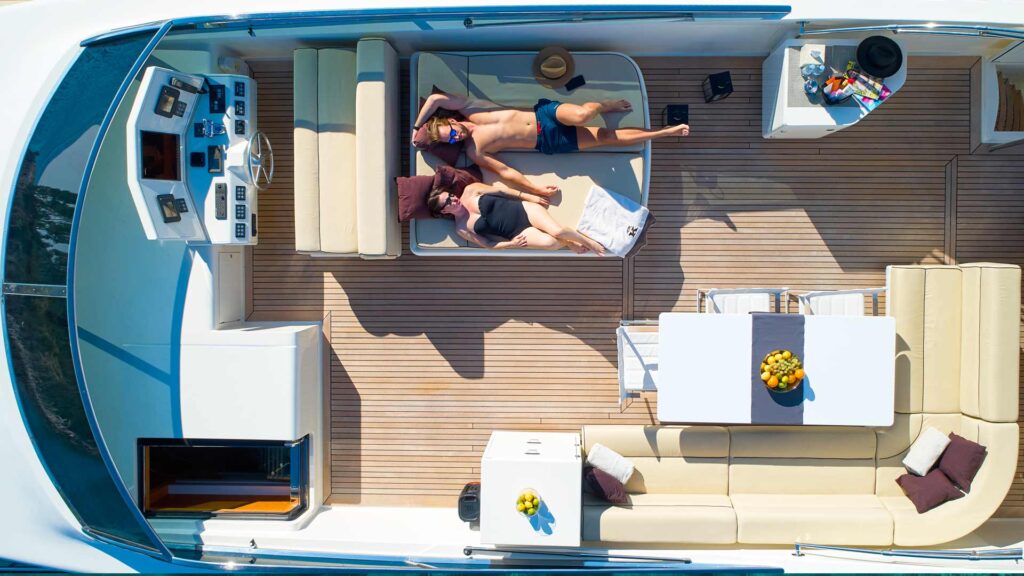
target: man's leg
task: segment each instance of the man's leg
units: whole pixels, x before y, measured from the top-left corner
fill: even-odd
[[[568,126],[584,126],[599,114],[610,112],[627,112],[633,109],[627,100],[609,100],[602,102],[589,102],[581,105],[566,103],[559,104],[555,112],[556,119],[561,123]]]
[[[614,129],[580,126],[576,128],[579,151],[602,146],[623,146],[669,136],[686,136],[690,133],[688,125],[681,124],[667,127],[657,130],[650,130],[638,128],[628,128]]]

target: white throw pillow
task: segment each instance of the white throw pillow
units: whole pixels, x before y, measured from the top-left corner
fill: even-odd
[[[614,451],[596,442],[589,451],[587,455],[587,463],[594,467],[607,473],[615,478],[624,485],[628,482],[634,471],[634,466],[631,461]]]
[[[909,472],[921,476],[925,476],[937,461],[950,442],[949,436],[930,426],[917,439],[911,447],[907,455],[902,462]]]

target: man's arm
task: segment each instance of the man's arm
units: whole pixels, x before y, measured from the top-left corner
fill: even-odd
[[[474,142],[470,141],[466,149],[467,155],[481,168],[493,172],[499,176],[503,182],[516,189],[528,193],[543,197],[549,197],[559,191],[558,187],[552,186],[539,187],[530,182],[523,174],[490,155],[477,150]]]
[[[414,131],[424,123],[439,109],[443,109],[455,111],[463,110],[468,105],[468,99],[462,96],[437,93],[427,97],[413,124]]]

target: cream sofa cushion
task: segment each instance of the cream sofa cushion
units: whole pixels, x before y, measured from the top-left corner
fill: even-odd
[[[421,52],[413,55],[411,67],[415,73],[416,79],[417,98],[413,103],[415,108],[414,113],[419,109],[419,100],[429,96],[435,86],[445,93],[462,96],[468,96],[468,86],[467,57],[462,54]]]
[[[300,49],[293,52],[293,105],[294,121],[293,132],[294,168],[293,173],[295,236],[295,250],[316,252],[320,250],[319,193],[319,169],[317,96],[318,66],[317,49]]]
[[[358,168],[355,172],[357,238],[359,255],[364,258],[394,258],[401,254],[401,230],[397,217],[397,192],[394,178],[398,176],[400,156],[398,137],[399,124],[398,81],[398,56],[392,47],[383,39],[364,39],[359,41],[357,49],[356,127],[355,163]]]
[[[734,426],[729,428],[731,440],[730,453],[732,457],[811,458],[856,459],[874,458],[876,445],[876,437],[873,430],[860,427],[759,426]]]
[[[871,494],[801,495],[767,494],[732,494],[731,498],[737,519],[737,541],[746,544],[791,544],[799,542],[833,545],[883,546],[892,544],[893,520],[879,498]]]
[[[686,456],[705,457],[728,457],[730,446],[730,435],[727,428],[716,426],[649,426],[627,425],[590,425],[583,427],[583,438],[584,450],[588,451],[596,443],[600,443],[627,457],[648,457],[663,460],[674,457]]]
[[[638,202],[642,202],[643,156],[631,153],[609,153],[598,155],[581,153],[560,155],[556,158],[534,152],[504,152],[497,155],[499,159],[522,173],[537,185],[559,185],[562,191],[551,199],[549,210],[552,217],[561,224],[575,228],[579,221],[586,198],[591,186],[595,184],[628,197]],[[436,219],[431,223],[421,228],[419,220],[414,221],[418,248],[438,248],[467,244],[454,233],[454,223],[446,219]],[[505,185],[493,173],[484,172],[484,183]],[[432,174],[433,170],[418,165],[417,174]]]
[[[1018,415],[1018,400],[1020,328],[1019,315],[1009,311],[1017,309],[1021,300],[1021,274],[1020,267],[1002,264],[978,263],[961,265],[963,280],[963,292],[962,323],[963,327],[960,402],[962,413],[990,421],[1016,422]]]
[[[592,499],[585,499],[582,514],[582,540],[587,541],[653,543],[671,543],[731,544],[736,542],[736,516],[728,497],[723,495],[658,494],[654,495],[631,495],[630,504],[617,506],[596,502]]]
[[[355,50],[347,49],[320,49],[318,53],[318,148],[320,199],[320,251],[336,253],[358,253],[357,220],[353,216],[356,212],[356,81],[357,62]]]
[[[972,491],[960,499],[945,503],[923,514],[918,513],[911,502],[894,482],[901,472],[891,459],[879,462],[878,478],[881,501],[895,519],[894,544],[902,546],[922,546],[952,541],[973,531],[995,513],[1009,490],[1015,474],[1019,441],[1019,429],[1017,423],[993,423],[958,415],[961,420],[958,430],[952,430],[970,440],[975,441],[987,447],[988,455],[972,483]]]
[[[887,270],[889,291],[887,303],[889,315],[896,317],[897,340],[896,387],[896,412],[908,412],[951,413],[960,411],[959,404],[962,275],[958,268],[947,266],[890,266]]]
[[[634,472],[625,487],[631,494],[650,493],[661,495],[682,494],[710,495],[715,494],[726,495],[728,486],[728,469],[729,435],[726,428],[712,426],[583,426],[584,451],[588,451],[597,443],[604,445],[630,459],[634,465]]]
[[[729,496],[741,494],[761,494],[770,499],[778,495],[834,495],[875,494],[875,459],[785,458],[744,458],[731,457],[729,469]]]

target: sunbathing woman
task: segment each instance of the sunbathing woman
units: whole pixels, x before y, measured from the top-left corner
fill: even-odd
[[[530,248],[549,250],[556,250],[566,246],[578,253],[593,252],[602,256],[605,250],[602,245],[571,228],[561,225],[551,217],[546,208],[548,202],[545,198],[512,190],[475,183],[466,186],[461,199],[447,189],[435,188],[428,197],[427,205],[434,217],[446,217],[455,220],[457,233],[466,240],[488,249]]]

